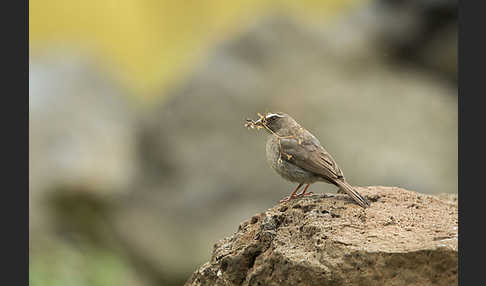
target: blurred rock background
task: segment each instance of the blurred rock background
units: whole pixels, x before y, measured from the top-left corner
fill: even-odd
[[[355,185],[393,185],[425,193],[457,193],[457,1],[437,0],[391,1],[191,1],[182,3],[171,1],[79,1],[30,1],[30,69],[29,73],[30,105],[30,280],[32,285],[182,285],[198,265],[208,260],[214,243],[235,230],[239,222],[272,206],[295,187],[279,177],[268,167],[264,156],[266,135],[243,127],[244,119],[266,111],[281,111],[289,113],[317,136],[339,163],[349,181]],[[335,186],[315,183],[312,192],[335,192]]]

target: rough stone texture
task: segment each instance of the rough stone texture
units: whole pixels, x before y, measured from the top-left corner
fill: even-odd
[[[378,187],[358,187],[359,192],[372,201],[372,206],[366,210],[353,203],[346,195],[336,195],[322,194],[277,205],[263,213],[258,214],[240,224],[236,233],[216,243],[210,261],[194,272],[185,285],[369,285],[457,285],[458,257],[458,217],[457,196],[431,196],[395,187]]]

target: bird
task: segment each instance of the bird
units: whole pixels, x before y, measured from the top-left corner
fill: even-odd
[[[313,192],[306,192],[310,185],[318,181],[328,183],[339,187],[338,193],[346,193],[361,207],[366,208],[370,206],[370,202],[357,192],[345,179],[343,172],[329,152],[322,146],[320,142],[314,135],[304,128],[294,119],[288,114],[281,112],[271,113],[267,112],[263,114],[258,113],[259,119],[255,121],[250,119],[246,119],[245,127],[252,129],[264,129],[268,134],[266,145],[266,154],[267,160],[271,167],[282,177],[287,180],[298,184],[294,191],[279,202],[283,203],[301,197],[313,195]],[[298,190],[305,184],[306,185],[301,193],[297,194]]]

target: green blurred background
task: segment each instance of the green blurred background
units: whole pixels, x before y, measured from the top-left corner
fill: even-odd
[[[317,136],[339,163],[349,181],[355,185],[392,185],[431,194],[457,193],[457,0],[428,0],[226,1],[183,1],[123,0],[87,1],[30,0],[29,18],[30,60],[29,83],[30,114],[29,173],[30,197],[30,285],[182,285],[199,265],[209,260],[214,242],[235,231],[241,221],[274,205],[295,186],[279,178],[268,166],[265,159],[265,135],[243,128],[244,119],[266,111],[282,111],[290,114]],[[314,184],[312,192],[336,192],[332,185]]]

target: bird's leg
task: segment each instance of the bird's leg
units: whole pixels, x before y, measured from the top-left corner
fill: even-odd
[[[289,200],[294,198],[298,198],[298,196],[296,194],[299,189],[300,189],[303,184],[304,183],[300,183],[296,188],[290,195],[286,197],[281,200],[280,201],[280,202],[284,202],[289,201]]]
[[[306,193],[307,190],[310,185],[311,184],[307,184],[303,191],[301,192],[303,193],[298,194],[297,197],[308,196],[313,195],[313,193],[312,192],[308,192]]]

